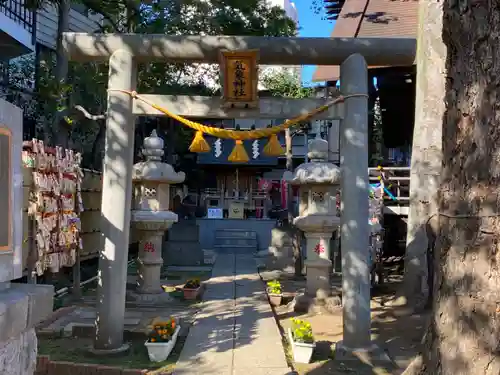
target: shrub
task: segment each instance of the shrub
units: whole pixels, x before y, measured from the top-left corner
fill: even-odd
[[[271,281],[267,282],[267,287],[269,295],[270,294],[282,294],[282,288],[280,282],[276,280]]]
[[[189,289],[195,289],[199,288],[201,284],[199,279],[190,279],[185,283],[184,288]]]
[[[172,317],[167,321],[163,321],[153,322],[153,329],[149,333],[148,338],[148,342],[164,343],[170,341],[176,329],[177,323],[174,317]]]
[[[293,338],[295,342],[304,343],[313,343],[314,341],[311,325],[309,322],[300,319],[292,318],[292,325],[291,329]]]

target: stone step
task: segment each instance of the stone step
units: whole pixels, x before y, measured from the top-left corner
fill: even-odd
[[[248,246],[242,245],[238,246],[232,245],[220,245],[218,246],[214,246],[214,250],[219,254],[246,254],[251,255],[257,251],[257,247],[255,246]]]
[[[221,229],[215,231],[215,238],[244,238],[257,239],[257,233],[254,231],[250,231],[242,229]]]
[[[252,246],[257,247],[258,245],[257,239],[251,238],[242,238],[220,237],[216,237],[214,243],[215,246],[221,245],[224,246]]]

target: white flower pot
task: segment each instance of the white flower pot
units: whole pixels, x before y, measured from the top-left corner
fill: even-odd
[[[296,363],[309,363],[313,353],[316,343],[300,343],[294,341],[291,329],[288,329],[288,335],[290,343],[291,343],[293,356]]]
[[[145,345],[148,351],[150,361],[155,362],[161,362],[166,360],[170,354],[174,347],[180,330],[180,326],[177,326],[172,337],[170,341],[166,342],[146,342]]]

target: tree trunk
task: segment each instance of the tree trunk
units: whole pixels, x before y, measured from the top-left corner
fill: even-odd
[[[431,226],[426,225],[430,217],[437,214],[439,178],[442,160],[442,129],[438,124],[442,123],[443,116],[445,109],[444,97],[445,93],[445,70],[446,48],[442,40],[442,18],[443,14],[442,3],[429,0],[420,0],[419,28],[418,37],[415,115],[415,123],[413,135],[410,182],[410,210],[408,220],[405,264],[404,287],[404,296],[409,306],[418,309],[425,306],[429,292],[428,277],[428,268],[426,256],[429,246],[427,239],[426,226],[430,230]]]
[[[497,2],[476,1],[472,2],[446,0],[443,9],[443,39],[447,48],[446,70],[447,76],[445,101],[447,110],[443,117],[443,165],[439,207],[439,232],[435,259],[436,279],[434,284],[433,319],[425,337],[419,373],[433,375],[498,375],[500,371],[500,274],[499,265],[500,222],[499,207],[500,163],[500,102],[498,96],[500,84],[500,60],[498,56],[498,42],[500,38],[500,8]],[[439,12],[439,4],[425,0],[431,10]],[[436,19],[429,19],[427,24],[435,23]],[[429,61],[438,57],[429,54]]]
[[[62,42],[62,33],[69,31],[69,24],[70,0],[60,0],[58,8],[58,23],[56,47],[56,65],[55,76],[58,86],[58,95],[62,92],[61,88],[65,85],[68,73],[68,60],[64,52]],[[56,132],[57,136],[57,144],[67,148],[69,147],[69,140],[71,132],[71,126],[64,121],[64,116],[59,109],[56,109],[54,124],[57,126]]]
[[[103,171],[103,154],[105,139],[105,132],[106,126],[105,121],[98,121],[97,123],[100,125],[94,141],[92,145],[91,153],[92,161],[92,167],[94,170]]]

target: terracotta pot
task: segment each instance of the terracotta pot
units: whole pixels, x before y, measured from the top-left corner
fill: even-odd
[[[269,300],[271,305],[277,307],[281,305],[282,299],[282,294],[270,294],[269,292],[268,297],[269,295]]]
[[[200,287],[193,289],[195,288],[185,288],[181,289],[183,290],[184,299],[189,300],[194,300],[198,298],[201,293],[201,284]]]

